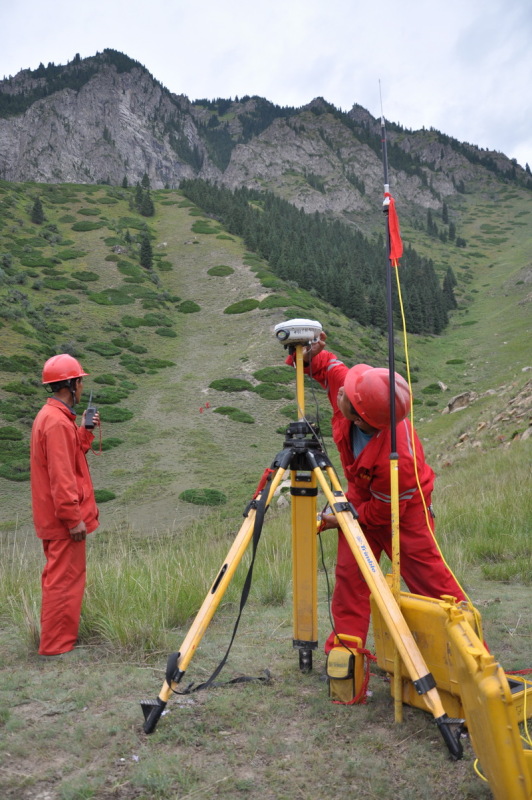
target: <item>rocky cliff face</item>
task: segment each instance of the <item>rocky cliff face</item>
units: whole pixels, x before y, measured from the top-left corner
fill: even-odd
[[[120,184],[125,176],[131,186],[147,173],[154,188],[178,185],[181,179],[199,174],[203,177],[219,178],[219,172],[210,162],[185,98],[172,97],[143,68],[133,67],[129,72],[119,72],[115,65],[102,62],[97,71],[79,90],[65,88],[35,101],[22,114],[0,119],[0,174],[5,180],[16,181],[102,183]],[[0,86],[0,91],[18,94],[31,93],[39,83],[23,72],[10,82],[4,81]],[[176,153],[176,142],[192,150],[195,146],[205,161],[204,169],[196,170]]]
[[[232,188],[244,186],[273,190],[309,213],[319,211],[362,221],[379,206],[383,183],[380,150],[380,122],[356,104],[347,116],[319,98],[301,109],[281,109],[260,98],[192,103],[184,96],[171,95],[143,66],[114,51],[106,51],[89,59],[77,60],[65,66],[23,72],[0,83],[0,177],[10,181],[101,183],[121,184],[125,177],[131,186],[147,174],[153,188],[177,187],[183,178],[199,177],[223,183]],[[463,145],[435,131],[405,131],[393,125],[388,132],[390,181],[395,197],[415,215],[426,214],[427,209],[438,209],[446,198],[460,190],[460,184],[479,186],[494,176],[526,182],[530,178],[502,154],[482,152],[470,145]]]

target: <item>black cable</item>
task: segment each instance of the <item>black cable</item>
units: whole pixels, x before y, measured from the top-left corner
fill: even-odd
[[[235,623],[230,641],[225,654],[220,662],[209,678],[204,682],[193,688],[194,684],[190,683],[185,690],[181,691],[172,690],[175,694],[184,695],[214,686],[223,685],[213,683],[225,665],[234,641],[239,625],[244,607],[247,601],[252,581],[253,571],[257,549],[261,534],[265,515],[267,509],[266,504],[269,492],[267,486],[271,479],[269,475],[260,497],[255,503],[256,511],[252,540],[252,556],[242,591],[238,615]],[[226,682],[227,684],[255,680],[268,682],[271,676],[268,670],[264,670],[265,677],[252,678],[248,677],[236,678]]]

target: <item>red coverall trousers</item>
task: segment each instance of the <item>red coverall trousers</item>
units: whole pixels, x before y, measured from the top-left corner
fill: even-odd
[[[419,505],[419,531],[403,522],[401,528],[401,574],[410,592],[428,597],[450,595],[461,601],[466,599],[461,588],[444,562],[433,539],[427,535],[426,521],[422,505]],[[339,530],[335,586],[332,601],[332,611],[336,633],[355,636],[359,636],[365,646],[370,620],[370,592],[343,533]],[[391,547],[390,528],[379,533],[364,532],[377,561],[383,551],[391,558]],[[335,635],[333,631],[325,642],[325,653],[332,648]]]
[[[39,651],[40,655],[55,655],[72,650],[76,643],[86,576],[86,541],[73,541],[70,537],[66,539],[42,540],[46,563],[42,575],[41,637]]]

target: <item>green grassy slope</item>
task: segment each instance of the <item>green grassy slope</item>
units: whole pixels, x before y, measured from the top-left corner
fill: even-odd
[[[104,440],[120,438],[120,444],[89,460],[96,488],[111,490],[117,497],[101,506],[103,528],[126,524],[146,533],[180,527],[209,510],[178,500],[184,489],[220,489],[229,499],[221,514],[238,515],[284,440],[279,431],[290,419],[281,411],[293,402],[295,386],[278,383],[272,400],[255,392],[221,392],[210,388],[211,381],[235,377],[259,385],[254,372],[283,362],[285,353],[272,335],[275,323],[297,315],[319,319],[328,333],[330,346],[349,362],[386,363],[386,338],[356,326],[319,299],[279,281],[234,237],[228,236],[217,222],[205,218],[176,191],[152,192],[157,214],[152,219],[139,216],[129,205],[134,192],[105,186],[44,186],[1,183],[0,283],[2,357],[0,365],[0,427],[12,426],[22,434],[19,469],[32,420],[44,397],[38,381],[42,364],[49,355],[69,348],[90,374],[86,387],[98,390]],[[466,249],[447,246],[402,222],[403,239],[431,257],[442,274],[451,265],[458,280],[459,306],[444,337],[409,337],[417,420],[432,459],[448,459],[464,430],[476,429],[479,419],[495,417],[528,380],[523,368],[531,365],[527,295],[532,212],[529,194],[494,182],[487,197],[460,195],[460,208],[451,209],[460,219],[459,233],[469,241]],[[2,493],[1,524],[4,529],[31,528],[28,482],[0,478]],[[450,397],[468,389],[481,393],[505,385],[505,390],[478,400],[464,413],[441,415]],[[152,272],[140,269],[135,238],[147,224],[155,258]],[[254,419],[249,425],[215,412],[216,407],[235,407]],[[40,227],[29,220],[35,196],[42,198],[46,220]],[[259,307],[240,314],[223,313],[233,303],[247,299],[259,301]],[[127,409],[132,417],[122,422],[109,421],[114,409]],[[423,393],[423,389],[440,380],[448,387],[437,395]],[[398,330],[397,368],[404,372],[404,353]],[[13,464],[15,447],[0,446],[4,461]],[[482,444],[488,448],[500,442],[489,428]],[[208,273],[221,264],[234,270],[226,276]],[[496,434],[507,438],[514,432],[511,422]],[[94,230],[77,230],[81,221],[99,224]],[[188,314],[184,301],[193,301],[200,309]],[[328,418],[324,393],[315,395]],[[278,307],[269,307],[272,295],[283,298]],[[313,414],[314,398],[309,392],[307,412]],[[102,390],[116,403],[101,403]],[[115,384],[96,383],[107,374]]]
[[[38,383],[42,364],[49,355],[69,348],[91,375],[86,387],[109,393],[118,389],[123,397],[115,404],[101,404],[99,394],[95,398],[101,412],[103,438],[122,439],[118,446],[90,459],[95,486],[116,493],[116,499],[105,505],[101,520],[107,526],[127,522],[136,528],[162,529],[185,522],[202,511],[178,500],[179,492],[192,488],[219,488],[228,496],[227,510],[240,509],[282,443],[276,431],[288,421],[279,411],[294,398],[293,387],[285,385],[278,399],[266,399],[252,392],[219,392],[208,388],[213,380],[231,377],[258,383],[252,373],[262,367],[282,363],[285,353],[273,336],[273,326],[285,317],[283,308],[259,309],[240,314],[223,314],[226,307],[242,299],[262,300],[271,293],[256,276],[260,261],[247,257],[241,242],[223,233],[217,224],[199,226],[210,234],[192,231],[202,217],[176,192],[155,193],[157,216],[146,220],[129,209],[130,192],[102,187],[44,187],[2,184],[0,197],[4,211],[0,250],[4,255],[1,292],[2,310],[2,353],[10,360],[0,363],[1,413],[3,427],[15,427],[27,442],[32,418],[46,396]],[[29,525],[29,484],[1,478],[4,500],[2,523],[5,527]],[[351,342],[354,357],[354,338],[346,321],[308,295],[292,290],[290,301],[296,304],[291,315],[316,316],[344,330],[337,340]],[[126,231],[134,238],[147,222],[152,238],[154,267],[151,273],[138,267],[138,245],[126,243]],[[42,227],[31,224],[28,215],[35,195],[42,196],[46,219]],[[214,411],[219,406],[231,406],[248,413],[254,421],[246,425]],[[72,230],[81,219],[96,220],[104,226],[92,231]],[[132,412],[131,420],[111,423],[108,414],[117,408]],[[232,267],[228,276],[209,275],[209,269],[219,266]],[[154,314],[162,315],[158,324],[130,325]],[[110,376],[115,385],[96,384],[102,376]],[[187,314],[186,301],[197,303],[198,310]],[[15,467],[25,461],[22,453]]]

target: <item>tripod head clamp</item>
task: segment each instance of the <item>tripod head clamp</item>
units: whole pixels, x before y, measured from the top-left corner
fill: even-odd
[[[274,329],[274,333],[277,339],[286,347],[299,344],[305,345],[317,340],[322,330],[322,326],[318,321],[306,319],[293,319],[277,324]]]

